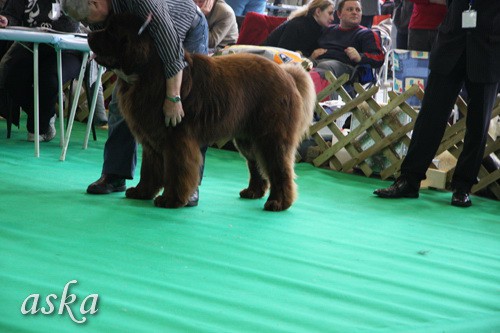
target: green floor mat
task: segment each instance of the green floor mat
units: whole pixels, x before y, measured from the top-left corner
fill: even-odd
[[[420,199],[383,200],[371,195],[375,188],[387,186],[389,182],[317,168],[305,163],[296,165],[299,198],[289,211],[278,213],[263,212],[264,200],[242,200],[237,193],[246,186],[248,177],[244,160],[235,152],[209,149],[198,207],[173,210],[155,208],[151,202],[125,199],[123,193],[99,196],[85,194],[87,185],[98,178],[101,172],[103,147],[107,132],[98,129],[98,141],[91,141],[87,150],[82,150],[84,125],[76,123],[65,163],[59,161],[60,149],[57,136],[52,142],[41,143],[40,158],[34,158],[33,144],[25,141],[27,131],[14,129],[11,139],[5,139],[5,131],[0,131],[0,167],[2,171],[0,186],[0,333],[38,332],[357,332],[500,332],[500,202],[473,196],[473,207],[466,209],[451,207],[449,192],[422,190]],[[57,297],[52,314],[22,315],[21,306],[30,294],[40,294],[39,307],[49,308],[44,298],[51,293]],[[69,289],[78,299],[69,307],[76,320],[87,319],[83,324],[74,323],[66,307],[58,314],[63,289],[71,280],[78,280]],[[93,293],[98,295],[97,314],[80,314],[82,300]]]

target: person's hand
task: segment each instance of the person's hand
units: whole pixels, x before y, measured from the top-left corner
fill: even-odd
[[[170,127],[170,126],[174,127],[179,124],[184,116],[184,111],[182,106],[182,102],[173,102],[167,99],[165,99],[163,106],[163,111],[165,118],[165,125],[166,127]]]
[[[200,8],[202,12],[203,12],[205,16],[208,16],[212,10],[214,5],[214,0],[205,0],[203,4]]]
[[[349,47],[344,50],[346,54],[352,62],[359,63],[361,60],[361,56],[358,52],[354,47]]]
[[[5,16],[1,15],[0,16],[0,28],[5,28],[8,24],[8,20]]]
[[[315,49],[311,55],[310,58],[314,60],[315,59],[322,55],[324,55],[327,51],[327,49],[321,48],[317,48],[319,49]]]

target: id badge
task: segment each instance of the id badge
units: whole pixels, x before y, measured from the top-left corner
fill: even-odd
[[[477,19],[477,11],[473,10],[467,10],[462,13],[462,28],[474,28],[476,27]]]

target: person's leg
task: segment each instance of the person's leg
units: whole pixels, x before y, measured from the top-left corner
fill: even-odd
[[[399,49],[408,49],[408,33],[402,32],[397,32],[396,39],[396,48]]]
[[[323,60],[319,60],[319,61],[316,67],[319,71],[322,76],[324,77],[323,71],[331,71],[335,77],[339,78],[342,74],[348,74],[350,78],[354,70],[353,66],[348,65],[337,60],[327,59]],[[354,89],[351,83],[347,83],[343,86],[352,97],[354,93]],[[338,94],[333,92],[330,97],[332,99],[338,99]]]
[[[102,172],[102,174],[119,176],[120,178],[129,179],[133,179],[135,169],[137,162],[137,144],[118,107],[117,92],[116,86],[112,94],[112,98],[109,107],[108,132],[108,138],[105,144],[104,151],[104,162]]]
[[[408,50],[421,51],[430,51],[429,30],[419,29],[409,29],[408,32]]]
[[[50,140],[55,134],[55,128],[53,124],[50,127],[49,123],[55,114],[55,106],[58,95],[58,85],[57,60],[56,53],[52,47],[45,45],[40,45],[39,70],[39,79],[44,83],[39,85],[39,125],[41,135],[46,134],[52,136],[46,138],[46,141]],[[63,52],[61,57],[62,63],[62,81],[65,82],[77,78],[80,71],[81,63],[81,55],[76,53]]]
[[[374,194],[384,198],[400,198],[404,197],[417,198],[419,195],[418,191],[420,186],[420,182],[424,179],[427,170],[438,149],[445,131],[449,117],[463,82],[465,73],[465,53],[450,75],[444,75],[431,71],[429,76],[421,109],[416,120],[407,154],[401,166],[401,176],[388,188],[375,190]]]
[[[2,59],[2,80],[5,92],[11,99],[15,105],[21,106],[28,116],[26,124],[27,130],[32,133],[34,132],[33,117],[33,56],[31,52],[18,43],[14,43],[9,49]]]
[[[264,0],[248,0],[242,15],[244,15],[249,12],[254,12],[262,14],[264,14],[266,9],[266,1]],[[240,2],[244,2],[246,1],[242,1]]]
[[[187,34],[183,44],[185,49],[189,52],[193,53],[206,54],[208,53],[208,24],[205,17],[199,10],[197,14],[200,18],[198,25],[192,28]],[[205,161],[207,146],[202,146],[204,147],[200,147],[200,151],[202,158],[202,163],[200,167],[200,185],[203,177]],[[196,206],[198,202],[199,194],[197,189],[190,197],[187,206]]]
[[[90,184],[87,189],[87,193],[94,194],[107,194],[115,192],[121,192],[126,190],[125,179],[133,179],[133,177],[137,162],[137,144],[134,138],[120,112],[116,95],[117,89],[115,85],[109,107],[108,130],[108,138],[104,147],[104,161],[101,176],[98,180]]]
[[[350,75],[351,75],[353,71],[353,67],[337,60],[327,59],[323,59],[325,60],[319,60],[317,65],[316,67],[323,70],[331,71],[337,78],[341,76],[342,74],[346,73]]]
[[[465,85],[469,95],[468,104],[468,109],[466,119],[466,131],[464,139],[463,149],[458,159],[454,174],[452,180],[452,188],[469,193],[472,186],[477,183],[477,177],[483,158],[491,116],[491,114],[497,93],[497,83],[474,83],[466,80]]]
[[[436,73],[431,72],[427,84],[421,110],[419,112],[413,131],[411,140],[407,154],[401,166],[401,174],[409,178],[415,185],[419,185],[420,181],[424,179],[426,172],[440,145],[449,118],[463,81],[463,75],[454,75],[446,76]]]

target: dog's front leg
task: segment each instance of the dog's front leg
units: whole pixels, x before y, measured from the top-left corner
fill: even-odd
[[[163,159],[162,155],[157,153],[147,144],[143,144],[143,148],[141,170],[140,180],[136,187],[132,187],[126,190],[126,198],[149,200],[154,198],[160,190],[163,185],[161,181],[163,177]]]
[[[162,195],[157,197],[154,202],[156,207],[175,208],[186,206],[190,196],[196,189],[199,183],[199,172],[202,161],[199,145],[195,139],[180,133],[170,140],[171,144],[165,150],[163,155],[164,167],[164,173],[163,177],[164,183],[164,190]]]

